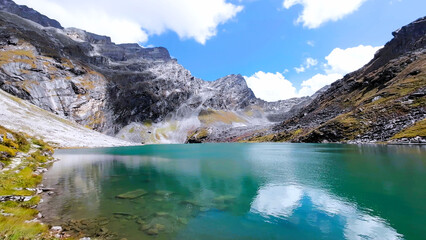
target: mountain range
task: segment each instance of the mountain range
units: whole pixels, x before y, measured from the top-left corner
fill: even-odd
[[[256,97],[241,75],[230,75],[211,82],[197,78],[170,56],[168,50],[162,47],[144,48],[137,44],[114,44],[110,38],[74,28],[64,28],[56,21],[25,6],[18,5],[10,0],[0,0],[0,88],[10,94],[68,121],[81,125],[98,132],[124,140],[133,144],[150,143],[183,143],[255,141],[334,142],[426,142],[426,77],[425,72],[426,18],[421,18],[394,32],[394,38],[383,47],[367,65],[326,87],[309,97],[295,98],[274,102],[266,102]],[[7,118],[26,118],[9,108]],[[10,121],[6,127],[17,130],[23,127]],[[49,134],[45,131],[38,134],[45,136]],[[10,96],[2,93],[0,97]]]

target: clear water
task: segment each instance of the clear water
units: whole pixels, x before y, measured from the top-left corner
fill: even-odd
[[[56,154],[60,159],[45,176],[44,184],[55,189],[55,195],[45,200],[41,207],[50,223],[60,224],[71,219],[89,219],[105,217],[104,227],[118,239],[303,239],[426,239],[426,148],[402,146],[365,146],[330,144],[266,144],[149,145],[138,147],[128,147],[82,150],[61,150]],[[120,199],[115,196],[141,188],[148,193],[136,199]],[[157,228],[158,233],[146,233],[151,228]]]

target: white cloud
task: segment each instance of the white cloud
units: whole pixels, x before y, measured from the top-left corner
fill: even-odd
[[[302,82],[300,90],[296,90],[291,81],[287,80],[281,73],[266,73],[261,71],[256,73],[250,77],[245,77],[248,85],[253,91],[257,97],[267,101],[273,101],[282,100],[294,97],[309,96],[313,94],[324,86],[328,85],[341,78],[348,73],[357,70],[373,58],[374,54],[381,46],[377,47],[360,45],[356,47],[344,49],[337,48],[333,49],[329,55],[325,57],[326,63],[322,65],[322,69],[323,73],[318,73],[309,79]],[[318,60],[311,58],[307,58],[300,68],[294,68],[298,73],[318,64]]]
[[[288,9],[293,6],[299,4],[303,6],[303,10],[296,21],[298,23],[303,23],[303,26],[310,28],[317,28],[322,24],[329,21],[336,21],[353,12],[357,10],[366,0],[284,0],[283,4],[284,8]]]
[[[315,42],[311,40],[309,40],[305,43],[308,45],[312,47],[316,46],[315,45]]]
[[[281,73],[267,73],[260,71],[249,77],[244,77],[246,81],[248,86],[252,89],[256,97],[260,98],[266,101],[276,101],[284,99],[292,98],[293,97],[297,97],[297,93],[296,89],[291,82],[286,79]]]
[[[373,58],[376,51],[380,49],[382,46],[377,47],[360,45],[359,46],[350,48],[344,49],[337,48],[333,49],[329,55],[325,57],[327,63],[323,65],[326,74],[316,74],[311,78],[302,82],[301,87],[302,87],[299,91],[299,96],[306,96],[311,95],[323,87],[332,83],[337,80],[341,78],[346,74],[354,71],[360,68]]]
[[[111,0],[76,0],[72,1],[64,0],[15,0],[19,4],[25,4],[58,21],[65,27],[75,27],[99,34],[111,36],[112,40],[118,43],[131,42],[146,42],[150,35],[161,34],[167,31],[175,31],[181,39],[187,39],[191,38],[202,44],[212,37],[216,35],[218,25],[222,24],[235,17],[237,13],[241,11],[244,7],[235,5],[224,0],[182,0],[178,1],[172,0],[141,0],[137,1],[133,0],[123,0],[119,1]]]
[[[307,59],[306,57],[304,64],[300,65],[300,67],[296,67],[294,68],[297,73],[305,72],[308,69],[313,66],[316,66],[318,63],[319,62],[315,59],[308,57]]]
[[[343,77],[343,76],[337,73],[332,73],[334,74],[326,74],[328,75],[321,74],[317,74],[315,75],[311,78],[302,82],[301,87],[302,87],[299,91],[298,95],[301,96],[310,96],[323,87],[330,84],[339,79]]]
[[[318,64],[318,61],[315,59],[309,57],[309,58],[306,59],[305,62],[307,68],[311,68],[309,67],[314,66]]]
[[[360,46],[344,49],[336,48],[332,50],[332,52],[324,58],[327,60],[327,67],[326,72],[330,74],[331,73],[338,73],[343,75],[350,72],[354,71],[360,68],[373,58],[376,51],[383,47],[378,45],[378,47],[359,45]]]
[[[300,67],[296,67],[294,68],[297,73],[300,73],[305,71],[306,70],[305,67],[304,68],[302,64]]]

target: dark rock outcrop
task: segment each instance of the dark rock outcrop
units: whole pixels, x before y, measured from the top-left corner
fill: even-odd
[[[15,14],[23,18],[30,20],[39,24],[45,27],[52,27],[56,28],[63,29],[63,28],[59,22],[55,20],[51,19],[46,16],[41,14],[33,9],[23,5],[18,5],[11,0],[0,0],[0,11],[3,11]]]

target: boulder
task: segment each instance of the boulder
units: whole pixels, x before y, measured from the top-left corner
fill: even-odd
[[[135,199],[147,194],[148,193],[144,190],[142,189],[138,189],[133,191],[132,191],[121,194],[116,196],[116,198],[123,199]]]

